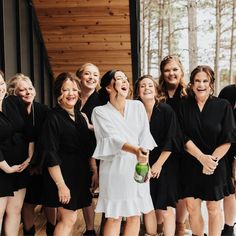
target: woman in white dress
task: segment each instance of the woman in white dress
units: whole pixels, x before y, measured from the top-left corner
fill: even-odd
[[[126,217],[126,223],[124,231],[124,236],[135,236],[139,234],[140,224],[140,217],[141,213],[147,213],[153,210],[153,204],[150,196],[149,183],[142,184],[135,182],[134,177],[135,166],[137,162],[148,163],[148,154],[143,154],[142,150],[152,150],[156,145],[154,140],[150,132],[148,120],[143,104],[139,101],[134,101],[126,99],[129,93],[129,82],[126,75],[122,71],[116,70],[112,70],[105,73],[101,80],[101,88],[99,92],[105,105],[94,108],[92,116],[92,121],[94,128],[97,144],[93,157],[100,160],[99,182],[100,190],[98,201],[95,212],[104,212],[107,219],[104,228],[104,236],[114,236],[119,235],[122,217]]]

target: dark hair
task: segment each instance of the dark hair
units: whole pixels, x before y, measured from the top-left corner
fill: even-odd
[[[181,70],[182,74],[179,85],[180,89],[180,93],[181,97],[183,97],[187,96],[186,88],[187,86],[184,77],[184,71],[183,66],[178,56],[176,55],[169,55],[165,57],[164,57],[160,64],[160,74],[161,72],[159,79],[159,85],[162,96],[168,97],[168,94],[166,82],[164,78],[164,69],[166,65],[173,61],[177,63]]]
[[[190,77],[190,81],[188,85],[189,93],[189,94],[193,96],[194,94],[192,90],[192,86],[194,83],[194,79],[197,73],[198,74],[200,72],[205,72],[210,80],[211,95],[213,95],[214,91],[214,83],[215,79],[214,76],[214,72],[210,66],[206,65],[200,65],[198,66],[194,69],[193,70],[191,73]]]
[[[80,89],[79,85],[79,81],[78,81],[77,77],[76,77],[72,74],[68,72],[64,72],[60,74],[56,77],[54,84],[54,95],[58,103],[58,99],[60,98],[61,94],[61,90],[63,86],[64,83],[68,80],[69,80],[76,83],[78,87],[78,89]]]
[[[120,70],[110,70],[108,71],[103,75],[101,79],[100,86],[101,87],[98,92],[99,94],[100,99],[102,103],[102,104],[106,104],[109,100],[109,94],[106,89],[106,87],[110,84],[112,79],[115,77],[115,73]]]
[[[139,85],[142,80],[146,78],[150,79],[153,83],[156,91],[155,99],[156,103],[161,103],[159,102],[165,101],[165,97],[161,96],[160,90],[158,86],[157,81],[150,75],[144,75],[140,77],[136,81],[134,85],[134,99],[136,99],[141,100],[139,96]]]

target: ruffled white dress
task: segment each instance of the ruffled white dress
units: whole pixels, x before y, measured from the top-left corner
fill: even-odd
[[[99,196],[95,212],[104,212],[106,218],[108,217],[113,218],[134,216],[150,212],[153,208],[152,200],[150,194],[149,183],[144,183],[142,184],[135,182],[134,177],[135,166],[137,162],[137,159],[135,155],[121,150],[122,146],[127,143],[142,147],[151,151],[156,145],[156,144],[150,132],[149,124],[146,112],[144,106],[140,101],[126,100],[124,115],[123,117],[109,102],[105,105],[94,108],[92,116],[92,121],[94,128],[97,144],[93,157],[100,160],[99,179]]]

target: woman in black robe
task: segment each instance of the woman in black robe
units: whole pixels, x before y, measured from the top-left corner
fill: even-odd
[[[191,73],[189,86],[191,94],[188,98],[181,103],[179,113],[180,124],[184,134],[184,138],[186,155],[182,162],[183,168],[182,177],[183,183],[182,194],[186,201],[190,217],[190,225],[194,235],[203,235],[204,228],[204,224],[201,212],[201,202],[205,199],[208,213],[208,231],[209,235],[220,235],[222,222],[220,200],[234,192],[233,184],[229,175],[229,171],[227,163],[227,151],[229,150],[231,143],[236,141],[236,129],[232,109],[226,100],[217,98],[213,96],[214,80],[214,71],[208,66],[203,65],[195,68]]]
[[[87,117],[89,123],[95,140],[95,137],[92,126],[91,117],[94,107],[101,105],[100,99],[97,90],[99,83],[100,72],[97,66],[91,63],[85,63],[77,70],[76,74],[79,79],[80,83],[81,93],[81,100],[80,109],[83,114]],[[86,231],[82,235],[92,236],[96,236],[94,228],[95,213],[94,210],[95,207],[92,201],[92,205],[88,207],[82,209],[85,222],[86,226]],[[97,189],[98,185],[98,174],[96,161],[92,157],[91,159],[91,189],[93,193]]]
[[[164,98],[167,104],[169,104],[178,116],[178,112],[181,101],[187,97],[187,90],[186,92],[187,85],[185,80],[184,69],[179,57],[175,55],[169,55],[164,57],[160,64],[160,73],[158,90],[160,91],[160,96]],[[184,200],[180,198],[181,193],[181,189],[179,189],[179,199],[176,205],[176,227],[175,236],[185,236],[185,222],[188,215],[186,205]],[[177,153],[171,153],[179,160],[178,167],[182,159],[182,152]],[[181,178],[180,180],[179,179],[181,185]]]
[[[223,202],[224,208],[224,227],[222,231],[222,236],[231,235],[233,236],[234,227],[236,218],[236,205],[235,194],[231,194],[231,195],[225,197]],[[235,83],[227,86],[223,88],[219,94],[219,98],[222,98],[227,99],[230,103],[234,113],[235,122],[236,120],[236,73],[234,76]],[[236,187],[236,143],[232,144],[228,152],[228,160],[230,168],[230,173],[232,178],[234,182],[234,187]]]
[[[28,180],[28,175],[25,169],[28,165],[28,139],[26,133],[26,116],[27,114],[24,105],[17,96],[11,96],[5,97],[6,93],[6,84],[4,80],[4,76],[2,72],[0,72],[0,146],[0,230],[1,232],[3,216],[5,213],[4,222],[4,233],[7,235],[17,235],[19,230],[21,209],[22,207]],[[16,172],[22,172],[20,173],[14,173]]]
[[[59,221],[55,228],[54,235],[70,235],[77,218],[77,209],[90,206],[92,197],[90,190],[90,166],[89,160],[92,155],[94,147],[86,121],[82,114],[76,107],[79,97],[79,89],[78,80],[68,73],[62,73],[55,79],[54,90],[58,105],[48,113],[44,126],[42,135],[43,139],[42,147],[45,160],[45,165],[47,168],[45,171],[44,192],[45,194],[43,202],[45,206],[52,207],[58,207]]]
[[[35,211],[35,207],[42,204],[42,194],[43,180],[41,172],[39,168],[40,162],[41,162],[40,157],[41,158],[39,151],[39,138],[41,133],[44,120],[49,109],[46,105],[41,104],[35,101],[36,92],[34,87],[30,78],[21,73],[18,73],[9,80],[7,84],[7,88],[8,94],[17,96],[21,98],[26,107],[28,115],[27,120],[28,131],[30,139],[30,156],[33,158],[30,160],[30,165],[28,169],[31,174],[29,179],[29,183],[26,189],[26,193],[22,210],[23,231],[24,235],[34,235],[35,233],[34,221]],[[53,233],[56,222],[56,208],[50,208],[44,207],[45,214],[47,219],[46,230],[47,235],[52,235]]]
[[[181,136],[177,118],[173,109],[168,104],[160,102],[159,96],[156,83],[150,75],[145,75],[138,79],[135,85],[135,96],[143,102],[149,119],[151,133],[158,146],[152,150],[149,155],[149,163],[151,167],[151,173],[153,178],[150,179],[150,191],[155,211],[163,218],[163,231],[165,235],[175,235],[175,210],[178,199],[178,190],[179,179],[178,181],[179,174],[178,163],[179,161],[174,154],[181,150]],[[144,215],[146,229],[150,230],[148,226],[150,225],[150,219],[146,219],[148,215]],[[148,235],[154,235],[155,232],[148,232]]]

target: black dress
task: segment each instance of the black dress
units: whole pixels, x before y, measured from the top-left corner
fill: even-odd
[[[49,108],[45,105],[41,104],[37,102],[33,102],[31,112],[28,116],[28,123],[30,134],[30,141],[35,143],[34,144],[34,154],[31,160],[30,167],[31,168],[35,168],[39,167],[41,163],[41,159],[39,158],[42,158],[40,150],[40,142],[39,144],[40,137],[42,130],[43,124],[45,120],[46,115],[49,110]],[[26,193],[25,197],[24,202],[32,204],[42,204],[43,182],[42,174],[38,173],[30,176],[29,183],[26,189]]]
[[[233,85],[229,85],[222,89],[219,95],[219,98],[223,98],[228,100],[230,103],[234,113],[235,122],[236,120],[236,106],[235,108],[236,100],[236,86],[234,83]],[[234,158],[236,155],[236,143],[232,143],[230,148],[228,152],[228,157],[230,169],[230,174],[233,178],[232,173],[232,166]]]
[[[169,97],[168,92],[167,95],[166,103],[169,104],[176,113],[178,116],[178,112],[181,100],[184,99],[181,96],[181,89],[179,85],[178,88],[176,90],[174,95],[172,96],[174,97]]]
[[[2,108],[2,112],[0,112],[0,161],[5,160],[10,166],[20,164],[26,160],[28,156],[28,139],[26,133],[26,118],[27,114],[24,105],[18,97],[14,96],[9,96],[3,100]],[[24,172],[18,173],[6,174],[4,171],[0,170],[0,197],[8,196],[12,196],[15,194],[13,192],[26,187],[28,182],[28,178],[29,176],[27,170],[22,171]]]
[[[102,103],[99,95],[97,91],[94,91],[89,97],[83,107],[82,106],[81,112],[85,113],[86,114],[88,118],[90,123],[92,124],[91,118],[93,109],[98,106],[102,105]],[[96,140],[95,135],[93,131],[89,131],[91,132],[92,139],[93,137],[95,144],[96,142]],[[92,177],[93,172],[91,170],[90,172],[91,179],[90,183],[91,185]],[[99,160],[96,159],[96,163],[98,167],[99,165]]]
[[[79,111],[76,112],[74,121],[70,118],[68,113],[60,107],[56,107],[48,113],[43,130],[42,136],[44,139],[42,147],[45,158],[45,167],[52,167],[60,164],[60,166],[64,180],[71,193],[71,199],[69,203],[64,205],[59,202],[58,191],[57,186],[49,174],[47,168],[45,168],[44,177],[44,190],[43,205],[50,207],[57,207],[61,206],[67,209],[76,210],[91,205],[91,201],[92,197],[90,191],[90,171],[89,158],[92,156],[95,145],[92,140],[85,120]]]
[[[232,109],[230,105],[226,100],[213,97],[209,97],[201,112],[194,97],[189,97],[181,103],[179,115],[180,124],[184,134],[185,144],[188,140],[192,140],[195,145],[205,154],[211,155],[216,148],[225,143],[231,143],[236,141],[236,129]],[[209,201],[217,201],[224,198],[224,196],[234,193],[234,190],[231,179],[228,174],[229,172],[226,154],[220,161],[213,175],[206,175],[202,173],[203,167],[199,161],[188,153],[186,155],[183,159],[182,166],[183,171],[182,174],[182,180],[183,186],[182,191],[183,197],[191,197],[198,198]]]
[[[150,130],[153,137],[158,146],[150,152],[150,164],[151,166],[156,162],[160,155],[162,151],[168,151],[172,152],[162,167],[161,173],[159,178],[150,178],[150,189],[152,200],[154,205],[154,209],[159,209],[166,210],[168,206],[175,207],[178,200],[179,182],[178,175],[179,177],[179,159],[175,157],[176,152],[180,151],[181,145],[181,138],[179,126],[174,110],[167,104],[163,103],[154,106],[152,114],[150,121]]]
[[[99,94],[95,91],[89,96],[89,97],[84,105],[81,110],[81,112],[85,113],[87,116],[91,124],[91,117],[93,109],[97,106],[102,105],[101,101],[100,100]]]

